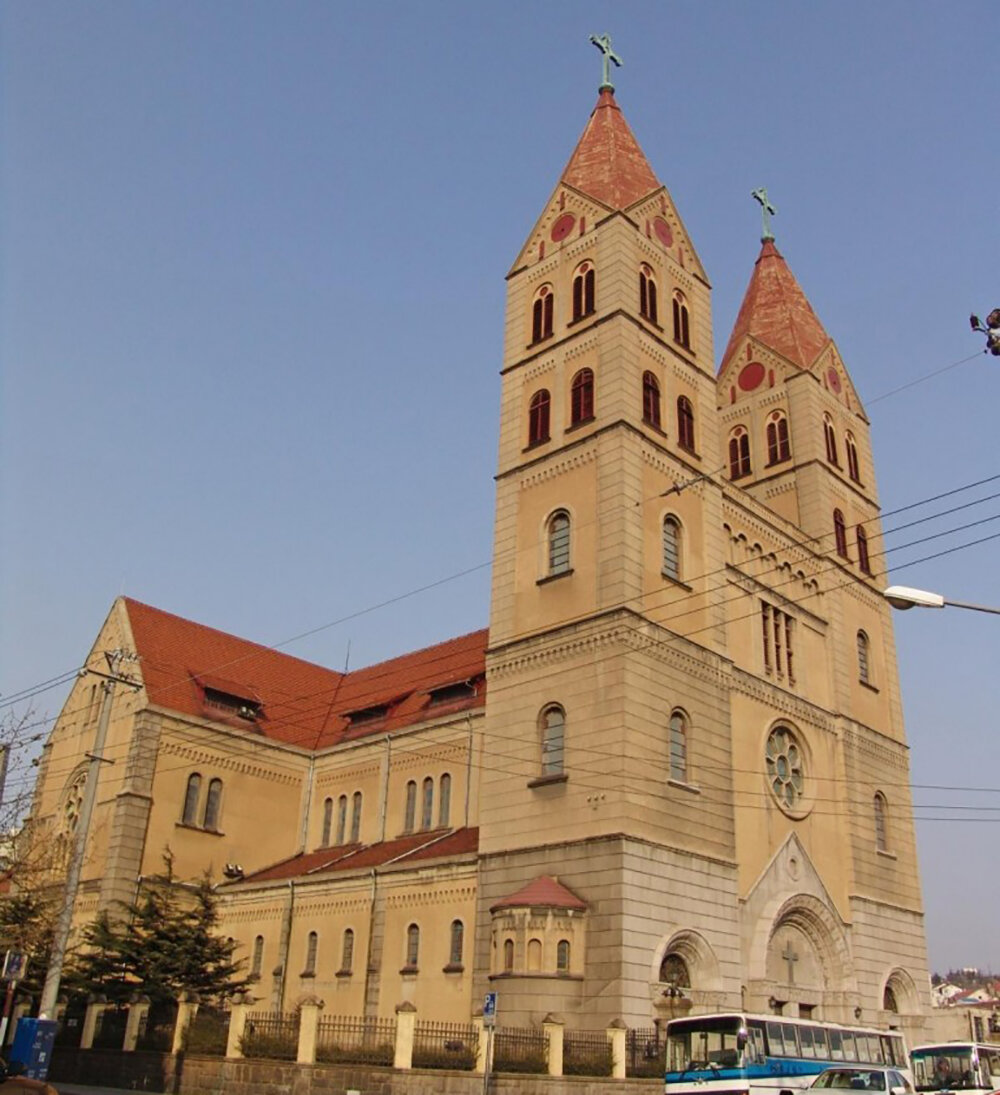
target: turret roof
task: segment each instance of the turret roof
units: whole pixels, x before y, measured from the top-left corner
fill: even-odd
[[[613,91],[602,87],[597,103],[561,177],[561,181],[614,209],[625,209],[658,188],[660,184],[615,100]]]
[[[502,908],[543,907],[581,910],[586,910],[588,904],[552,876],[539,876],[512,895],[502,899],[491,906],[491,911]]]
[[[721,362],[724,367],[743,336],[751,336],[804,370],[809,370],[820,353],[829,343],[830,339],[791,270],[771,239],[765,238],[731,335]]]

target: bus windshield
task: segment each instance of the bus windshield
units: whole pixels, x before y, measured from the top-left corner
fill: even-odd
[[[914,1085],[918,1092],[980,1088],[982,1084],[976,1073],[971,1045],[956,1044],[917,1048],[911,1054]]]
[[[740,1067],[741,1061],[741,1051],[746,1039],[746,1030],[741,1016],[714,1016],[672,1021],[668,1030],[666,1067],[668,1072],[682,1072],[693,1069],[724,1068]]]

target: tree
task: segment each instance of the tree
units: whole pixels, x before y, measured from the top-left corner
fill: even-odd
[[[164,857],[165,873],[144,882],[142,891],[133,903],[118,902],[117,915],[106,909],[83,931],[83,948],[70,973],[70,982],[87,992],[101,992],[114,1002],[125,1002],[135,991],[147,996],[154,1006],[171,1003],[187,990],[208,999],[224,996],[245,988],[245,978],[239,975],[243,961],[235,957],[236,942],[216,934],[218,919],[216,898],[208,875],[192,887],[179,884],[174,878],[169,851]]]

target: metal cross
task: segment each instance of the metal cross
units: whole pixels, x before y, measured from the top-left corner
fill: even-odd
[[[771,228],[770,215],[776,214],[776,208],[768,201],[767,190],[764,188],[757,188],[751,192],[751,197],[758,201],[762,207],[763,232],[761,238],[762,242],[775,240]]]
[[[602,61],[603,65],[602,70],[603,79],[599,91],[609,90],[613,92],[614,87],[610,80],[610,63],[621,68],[622,60],[612,51],[610,35],[606,33],[602,36],[590,35],[590,42],[600,49],[603,55]]]
[[[798,961],[799,956],[794,951],[790,940],[788,940],[784,951],[780,956],[786,960],[788,971],[788,985],[794,984],[794,963]]]

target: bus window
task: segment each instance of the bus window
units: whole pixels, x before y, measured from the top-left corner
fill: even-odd
[[[797,1027],[792,1024],[781,1024],[786,1056],[800,1056],[797,1039]]]
[[[840,1061],[844,1059],[844,1053],[842,1037],[842,1032],[832,1028],[828,1033],[829,1037],[830,1053],[830,1059],[836,1061]]]
[[[765,1061],[765,1034],[763,1024],[749,1023],[748,1028],[749,1039],[746,1050],[746,1058],[747,1062],[759,1063]]]
[[[896,1051],[898,1044],[898,1040],[882,1034],[880,1038],[882,1058],[886,1064],[898,1067],[905,1067],[904,1062],[898,1059],[898,1055]]]
[[[989,1079],[986,1086],[993,1088],[1000,1088],[1000,1049],[980,1049],[980,1056],[981,1060],[985,1059],[986,1065],[985,1070]]]
[[[846,1061],[859,1061],[858,1052],[853,1032],[845,1030],[840,1031],[843,1048],[843,1059]]]
[[[801,1055],[806,1058],[815,1058],[816,1054],[813,1041],[814,1029],[808,1026],[802,1025],[798,1030],[801,1048]]]
[[[827,1030],[822,1027],[817,1027],[813,1029],[813,1037],[815,1048],[815,1056],[820,1059],[827,1060],[831,1059],[827,1044]]]
[[[781,1024],[774,1022],[767,1022],[767,1028],[768,1050],[770,1056],[782,1056],[786,1055],[781,1030]]]

